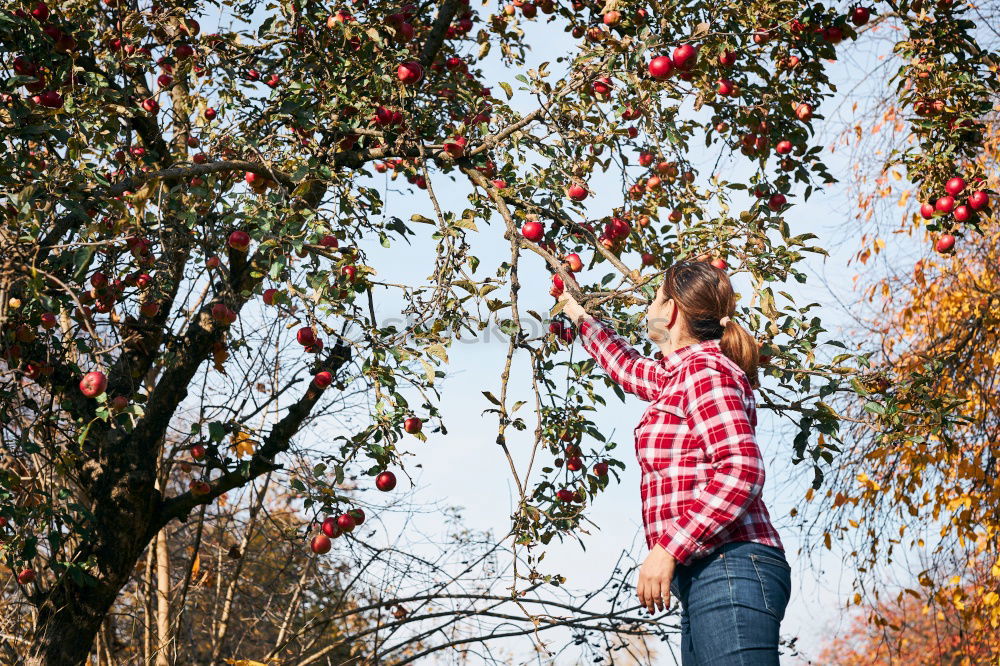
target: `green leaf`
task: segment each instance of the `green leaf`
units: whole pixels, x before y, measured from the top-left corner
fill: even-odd
[[[214,442],[221,442],[225,435],[225,427],[221,422],[216,421],[209,423],[210,440]]]

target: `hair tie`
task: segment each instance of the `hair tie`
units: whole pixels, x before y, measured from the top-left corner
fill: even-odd
[[[720,327],[721,326],[724,328],[729,324],[731,320],[729,316],[726,316],[719,320]]]

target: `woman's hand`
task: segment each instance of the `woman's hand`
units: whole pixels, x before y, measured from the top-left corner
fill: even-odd
[[[650,552],[640,569],[637,587],[637,592],[641,606],[645,606],[651,615],[657,610],[661,612],[670,606],[670,587],[673,577],[676,563],[674,557],[667,552],[661,545],[656,544]]]
[[[569,292],[565,288],[557,298],[558,302],[565,303],[562,311],[569,317],[574,324],[579,324],[582,318],[589,316],[587,312]],[[574,286],[579,290],[579,286],[571,274],[570,278]]]

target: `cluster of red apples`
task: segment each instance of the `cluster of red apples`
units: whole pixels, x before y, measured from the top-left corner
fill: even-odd
[[[947,181],[945,185],[945,194],[937,199],[932,203],[928,202],[921,204],[920,213],[924,220],[930,220],[950,214],[952,218],[956,223],[966,223],[989,206],[989,196],[987,192],[981,189],[967,192],[967,183],[963,178],[956,176]],[[935,251],[944,254],[949,253],[953,250],[956,240],[955,236],[950,233],[944,233],[939,236],[935,243]],[[964,204],[960,198],[965,195]]]
[[[327,554],[331,549],[333,539],[352,531],[356,527],[362,525],[365,519],[365,512],[359,508],[353,508],[334,516],[330,516],[324,519],[320,527],[321,533],[314,536],[309,544],[313,553],[320,554]],[[380,491],[388,492],[394,489],[396,485],[396,476],[390,471],[383,471],[376,478],[376,486]]]
[[[587,468],[582,458],[582,452],[578,444],[567,444],[564,449],[565,457],[557,457],[554,461],[554,465],[558,468],[564,468],[569,472],[581,476],[586,476]],[[573,502],[582,503],[586,498],[585,492],[579,488],[574,490],[564,486],[555,492],[556,500],[567,504]],[[606,461],[600,460],[593,465],[592,473],[603,480],[607,478],[609,466]],[[564,433],[563,440],[568,436]]]

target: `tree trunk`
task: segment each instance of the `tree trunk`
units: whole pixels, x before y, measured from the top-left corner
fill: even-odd
[[[80,666],[86,663],[102,624],[124,585],[128,582],[138,561],[153,535],[148,533],[160,500],[160,492],[154,488],[154,469],[127,446],[127,441],[118,440],[119,450],[126,451],[125,460],[91,465],[87,470],[91,475],[90,489],[94,510],[89,532],[70,559],[75,562],[95,562],[88,582],[76,582],[69,574],[63,574],[36,600],[37,614],[31,637],[32,644],[26,660],[27,666]]]
[[[80,587],[66,578],[51,591],[49,598],[40,608],[31,647],[26,662],[27,666],[79,666],[86,663],[101,625],[116,598],[121,586]]]
[[[169,666],[169,658],[171,638],[170,621],[170,561],[167,540],[165,530],[161,530],[156,537],[156,586],[157,608],[156,614],[157,640],[155,666]]]

